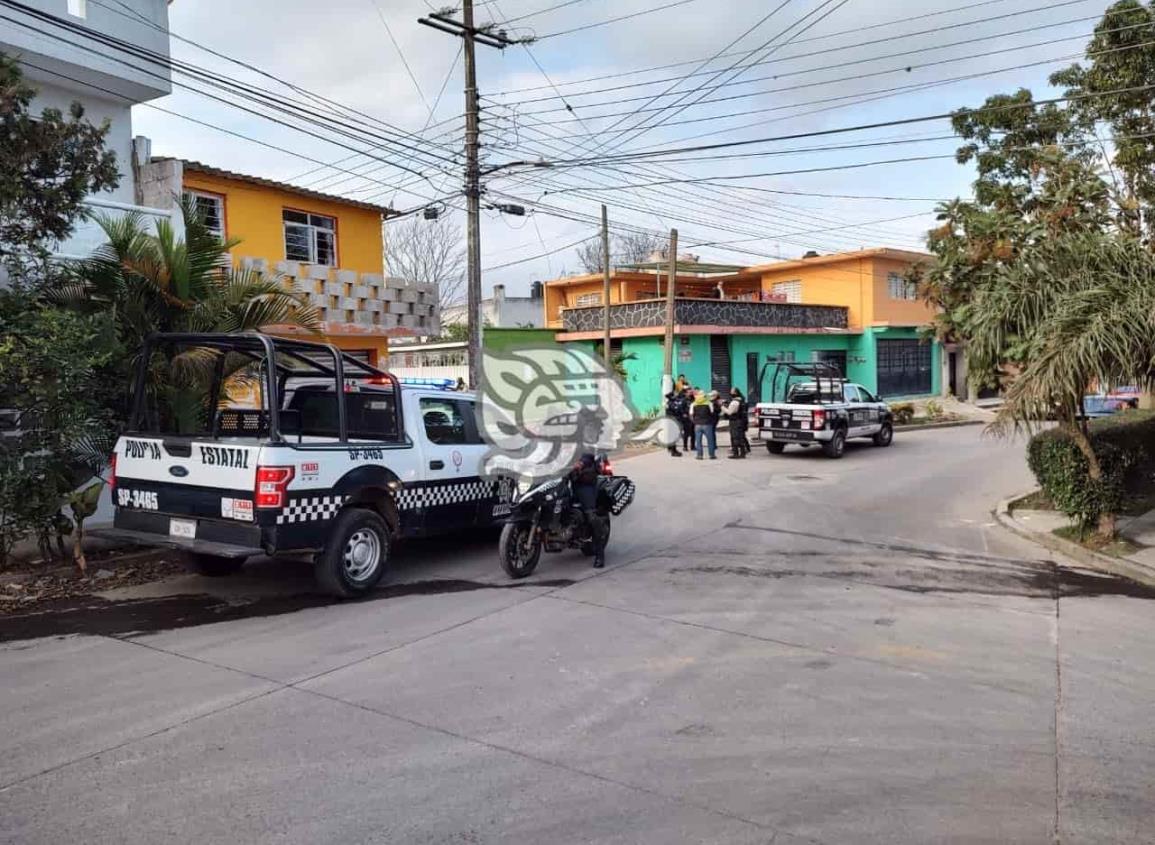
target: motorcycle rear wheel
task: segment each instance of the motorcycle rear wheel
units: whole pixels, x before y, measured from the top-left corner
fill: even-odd
[[[540,537],[533,537],[531,524],[510,522],[503,527],[499,543],[499,557],[503,570],[512,578],[518,579],[528,577],[535,569],[540,559],[542,548]]]

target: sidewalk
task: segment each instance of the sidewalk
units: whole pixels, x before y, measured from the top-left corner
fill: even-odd
[[[1010,509],[1010,504],[1022,496],[1016,496],[1000,502],[994,513],[996,520],[1004,527],[1016,534],[1068,557],[1087,567],[1100,570],[1151,586],[1155,586],[1155,510],[1138,517],[1121,518],[1119,525],[1120,536],[1142,547],[1126,556],[1115,556],[1094,552],[1076,543],[1055,535],[1053,530],[1069,525],[1070,521],[1060,513],[1053,511]]]

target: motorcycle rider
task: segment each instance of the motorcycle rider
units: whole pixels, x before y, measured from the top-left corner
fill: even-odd
[[[598,513],[599,473],[595,454],[585,452],[571,470],[569,474],[574,500],[581,510],[591,535],[591,542],[594,552],[593,568],[602,568],[605,564],[605,548],[608,538],[608,517]]]

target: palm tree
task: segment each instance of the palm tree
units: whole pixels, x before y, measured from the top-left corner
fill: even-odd
[[[205,226],[190,203],[181,203],[186,235],[180,240],[169,220],[158,221],[154,233],[147,232],[144,218],[135,212],[119,217],[99,216],[97,220],[108,240],[87,259],[66,268],[62,282],[47,295],[59,305],[84,312],[112,314],[120,343],[130,355],[125,362],[125,375],[134,371],[145,339],[155,332],[232,332],[255,331],[271,325],[291,325],[316,333],[321,323],[318,311],[285,285],[282,275],[231,267],[229,252],[240,240],[223,241]],[[149,392],[164,394],[176,417],[191,425],[190,409],[204,405],[196,400],[206,394],[219,353],[205,349],[186,349],[169,359],[156,358],[149,364]],[[244,381],[242,369],[248,362],[238,358],[225,361],[225,373],[235,385]],[[118,415],[124,418],[125,402]]]
[[[281,275],[231,268],[228,251],[240,243],[236,238],[224,242],[205,226],[190,204],[181,203],[186,235],[181,241],[169,220],[157,221],[155,234],[147,232],[142,215],[131,213],[117,218],[101,215],[97,219],[108,240],[87,259],[68,268],[64,281],[51,296],[58,303],[80,310],[113,313],[122,343],[129,349],[138,349],[150,333],[173,331],[204,332],[250,331],[277,324],[297,326],[316,333],[320,324],[319,312],[287,288]]]
[[[1018,260],[1001,268],[994,283],[978,291],[964,312],[969,338],[968,365],[987,373],[1005,363],[1010,349],[1011,359],[1025,364],[1009,385],[993,428],[998,432],[1031,427],[1054,412],[1061,427],[1084,456],[1092,484],[1103,481],[1103,465],[1093,447],[1081,413],[1083,396],[1091,385],[1138,384],[1148,388],[1155,383],[1155,256],[1140,240],[1124,233],[1069,233],[1042,240],[1023,251]],[[1099,516],[1098,532],[1107,538],[1115,534],[1115,514],[1105,513]]]

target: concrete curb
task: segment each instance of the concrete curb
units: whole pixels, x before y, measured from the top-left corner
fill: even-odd
[[[1000,501],[992,513],[997,523],[1015,535],[1062,555],[1086,567],[1121,577],[1155,588],[1155,569],[1124,558],[1116,558],[1096,553],[1048,532],[1031,531],[1015,521],[1010,511],[1010,503],[1034,491],[1027,491]]]
[[[989,421],[983,420],[968,419],[942,422],[895,426],[895,434],[906,432],[925,430],[951,428],[978,425],[984,425]]]

